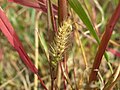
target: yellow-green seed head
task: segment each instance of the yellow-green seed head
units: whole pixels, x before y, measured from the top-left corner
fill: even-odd
[[[68,19],[64,21],[61,27],[58,28],[58,32],[55,34],[54,39],[51,45],[51,50],[50,51],[52,59],[51,57],[51,63],[53,67],[56,67],[59,61],[61,61],[63,58],[63,54],[65,50],[67,42],[68,42],[68,38],[72,30],[72,24],[70,19]]]

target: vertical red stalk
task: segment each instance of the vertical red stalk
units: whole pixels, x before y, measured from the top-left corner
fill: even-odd
[[[58,22],[60,26],[61,24],[67,17],[67,0],[58,0]]]
[[[92,70],[92,71],[89,78],[89,83],[91,83],[91,82],[96,80],[97,78],[97,71],[99,68],[101,61],[103,55],[106,49],[108,42],[109,41],[113,31],[114,27],[115,26],[117,22],[120,17],[120,0],[119,3],[116,9],[111,18],[106,26],[106,29],[103,35],[101,42],[99,46],[98,51],[96,55]]]
[[[54,31],[57,32],[57,27],[55,17],[53,10],[53,6],[52,5],[51,0],[48,1],[50,8],[49,6],[50,10],[51,18],[52,26]]]
[[[62,25],[62,23],[67,18],[68,15],[67,14],[69,14],[67,13],[67,0],[58,0],[58,23],[60,27]],[[66,90],[66,81],[65,81],[65,77],[63,76],[63,80],[64,80],[64,90]],[[64,55],[64,60],[66,60],[66,55]],[[65,61],[64,64],[66,64]],[[61,64],[60,64],[61,65]],[[65,66],[66,66],[66,65]],[[62,70],[62,69],[61,69]]]

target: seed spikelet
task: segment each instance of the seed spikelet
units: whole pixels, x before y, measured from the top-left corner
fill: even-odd
[[[55,33],[54,39],[51,45],[50,46],[51,48],[50,53],[52,54],[50,54],[52,58],[51,63],[53,67],[56,67],[58,63],[58,62],[62,60],[64,51],[65,51],[66,45],[68,41],[68,38],[72,30],[71,20],[69,19],[68,19],[64,21],[61,27],[58,28],[58,32]]]

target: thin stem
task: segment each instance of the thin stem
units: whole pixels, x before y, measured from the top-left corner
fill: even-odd
[[[41,14],[41,13],[40,11],[37,15],[35,23],[35,65],[37,69],[38,67],[38,55],[39,53],[38,48],[39,44],[38,37],[38,21],[39,17]],[[38,78],[35,74],[34,76],[34,90],[37,90],[38,84]]]
[[[49,7],[51,20],[52,23],[52,27],[55,32],[57,32],[57,27],[56,23],[55,16],[53,12],[53,7],[51,1],[52,0],[48,0]]]
[[[108,42],[109,41],[113,31],[113,29],[117,22],[120,16],[120,0],[119,3],[117,7],[110,20],[106,26],[106,29],[102,38],[101,42],[99,46],[98,51],[95,58],[93,66],[92,71],[89,78],[89,83],[93,82],[91,81],[96,81],[97,79],[97,74],[98,72],[94,70],[98,70],[101,62],[102,57],[106,49]]]

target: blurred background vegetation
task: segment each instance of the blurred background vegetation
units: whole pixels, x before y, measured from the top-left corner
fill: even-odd
[[[25,66],[21,60],[19,56],[12,46],[9,43],[1,31],[0,33],[0,52],[2,57],[0,59],[0,90],[32,90],[34,86],[34,76]],[[79,39],[77,37],[72,40],[72,48],[70,48],[68,57],[67,66],[68,64],[69,77],[72,83],[76,82],[76,84],[79,85],[79,89],[83,86],[85,86],[89,76],[90,71],[92,67],[92,64],[96,54],[98,45],[94,42],[94,39],[90,36],[88,31],[82,22],[78,27],[79,29]],[[35,20],[37,12],[36,10],[24,6],[18,5],[14,3],[10,3],[5,0],[0,0],[0,4],[3,9],[8,17],[15,30],[21,41],[27,53],[33,62],[34,62],[35,54],[34,55],[35,49]],[[81,0],[81,4],[85,7],[85,4],[86,4],[87,7],[90,15],[93,16],[94,14],[93,20],[97,26],[100,22],[102,23],[101,24],[98,28],[98,32],[100,37],[102,36],[104,29],[105,31],[105,26],[107,22],[117,5],[119,0],[97,0],[97,1],[100,6],[100,7],[94,4],[92,0],[85,0],[85,3]],[[38,21],[39,23],[39,32],[41,35],[41,42],[39,42],[39,61],[38,66],[40,75],[45,82],[45,83],[48,88],[50,86],[50,82],[49,67],[48,62],[43,46],[44,45],[49,45],[49,40],[52,31],[48,31],[47,20],[47,16],[45,13],[41,13],[41,14]],[[108,47],[112,48],[118,51],[120,51],[120,19],[117,24],[114,29],[115,29],[112,35],[111,40],[109,43]],[[111,73],[104,58],[103,59],[100,68],[100,76],[102,76],[103,82],[107,81],[111,75]],[[120,62],[120,59],[110,52],[107,52],[109,57],[109,59],[114,69],[117,67]],[[81,48],[81,44],[84,51],[88,66],[87,67],[89,68],[86,69],[82,54]],[[120,82],[118,82],[114,90],[120,90]],[[80,21],[73,11],[73,13],[72,14],[76,21]],[[97,83],[97,86],[102,87],[102,83]],[[73,73],[75,69],[76,80],[74,79],[74,75]],[[61,90],[63,90],[63,85],[61,82]],[[57,0],[53,0],[53,3],[57,3]],[[104,18],[102,22],[101,21],[101,18]],[[68,85],[67,90],[69,90],[69,86]],[[39,90],[41,90],[40,86],[39,85]],[[45,43],[43,45],[41,43]]]

